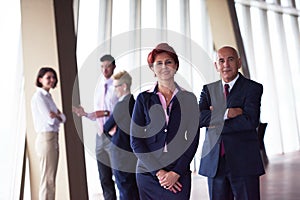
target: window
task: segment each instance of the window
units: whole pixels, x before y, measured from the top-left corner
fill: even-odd
[[[271,0],[266,2],[258,1],[252,1],[236,0],[236,8],[248,62],[251,78],[263,84],[264,88],[261,109],[261,121],[268,123],[264,140],[268,154],[272,154],[281,153],[299,150],[300,118],[300,102],[299,85],[297,81],[300,77],[300,70],[299,72],[300,61],[299,57],[300,53],[299,25],[299,8],[293,7],[292,1],[281,1],[281,5]]]
[[[143,0],[114,0],[112,4],[111,1],[103,1],[99,4],[94,2],[86,1],[81,1],[79,11],[77,53],[79,70],[79,74],[89,68],[91,76],[96,79],[100,74],[100,70],[97,69],[97,64],[99,57],[105,53],[111,53],[116,59],[116,63],[117,67],[115,71],[126,70],[130,72],[133,78],[132,91],[135,96],[142,90],[145,90],[155,80],[152,71],[148,69],[147,59],[147,55],[154,46],[161,42],[168,42],[176,51],[180,58],[180,66],[175,79],[187,89],[193,91],[199,98],[203,83],[216,77],[211,59],[213,52],[212,42],[206,9],[205,1],[199,1],[195,0],[187,1],[171,0],[165,1]],[[96,162],[94,156],[95,137],[92,137],[85,138],[87,175],[89,191],[89,198],[94,199],[101,195],[101,191]],[[84,135],[97,132],[95,126],[91,121],[83,120],[83,127]],[[81,101],[82,105],[89,111],[93,111],[93,106],[86,102]],[[80,88],[81,98],[85,92]],[[79,84],[84,85],[83,80],[79,79]],[[193,27],[189,30],[185,30],[185,27]],[[93,62],[85,62],[87,58]],[[94,27],[99,27],[97,31]]]
[[[0,54],[3,55],[1,59],[1,75],[2,73],[0,88],[2,94],[2,98],[0,98],[1,112],[6,114],[0,115],[1,127],[1,137],[0,144],[1,148],[0,155],[1,162],[0,169],[0,182],[1,188],[0,195],[0,199],[18,199],[20,194],[20,187],[22,174],[23,160],[25,144],[25,119],[24,92],[23,86],[24,82],[22,61],[21,38],[21,26],[20,1],[13,0],[8,2],[0,2],[0,25],[1,29],[0,36]]]

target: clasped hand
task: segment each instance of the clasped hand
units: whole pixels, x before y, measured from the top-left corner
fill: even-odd
[[[234,118],[238,116],[243,114],[243,110],[240,108],[228,108],[228,110],[227,117],[230,118]]]
[[[61,111],[59,110],[57,110],[57,113],[56,113],[52,111],[50,111],[49,116],[50,114],[50,118],[53,118],[51,119],[56,118],[60,121],[62,121],[61,116],[60,118]]]
[[[243,114],[243,110],[240,108],[228,108],[228,110],[227,117],[230,118],[234,118],[238,116]],[[213,108],[215,107],[211,106],[208,108],[212,111],[215,109]]]
[[[174,193],[180,192],[182,187],[182,185],[178,180],[180,176],[176,173],[172,171],[166,172],[168,171],[163,170],[159,170],[156,175],[157,175],[157,177],[161,186],[170,191]]]

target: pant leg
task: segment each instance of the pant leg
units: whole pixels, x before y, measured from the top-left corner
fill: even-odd
[[[213,178],[208,178],[209,191],[210,199],[213,200],[234,200],[232,199],[239,200],[260,200],[259,181],[259,176],[234,177],[232,177],[229,167],[226,161],[226,156],[220,158],[217,175]]]
[[[233,193],[235,197],[235,200],[260,200],[260,191],[259,176],[247,176],[245,177],[231,177],[230,180]]]
[[[139,194],[137,185],[136,180],[135,173],[130,173],[121,171],[114,169],[113,168],[113,172],[116,179],[116,183],[118,187],[120,195],[120,200],[139,200]]]
[[[222,156],[224,157],[220,157],[218,166],[218,170],[216,176],[214,177],[208,177],[208,184],[209,194],[210,200],[232,200],[234,199],[230,184],[230,182],[228,178],[228,176],[230,173],[229,167],[228,166],[226,162],[226,156]]]
[[[96,152],[97,160],[98,170],[101,186],[103,191],[103,195],[105,200],[116,200],[116,195],[115,186],[114,182],[112,178],[113,175],[110,162],[109,148],[110,142],[103,133],[100,137],[97,133],[96,135]]]
[[[40,171],[41,175],[39,193],[39,199],[42,200],[54,200],[55,198],[55,184],[57,169],[59,152],[58,145],[58,134],[56,133],[50,132],[47,132],[43,133],[39,133],[36,140],[36,151],[38,155],[40,163]]]

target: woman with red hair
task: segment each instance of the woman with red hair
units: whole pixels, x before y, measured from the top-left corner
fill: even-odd
[[[175,82],[174,77],[179,67],[179,59],[174,49],[166,43],[161,43],[154,48],[149,54],[147,60],[149,66],[158,80],[152,89],[142,92],[138,96],[134,108],[131,125],[131,146],[138,159],[137,168],[137,182],[139,190],[140,199],[176,199],[180,200],[189,199],[191,186],[191,177],[190,164],[198,147],[199,135],[199,116],[197,100],[194,94],[183,89]]]

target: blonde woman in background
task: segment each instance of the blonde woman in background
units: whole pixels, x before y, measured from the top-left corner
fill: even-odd
[[[115,181],[119,190],[119,200],[139,200],[139,195],[135,175],[137,159],[130,145],[130,127],[131,117],[135,101],[134,97],[131,93],[132,78],[129,73],[125,71],[121,71],[113,76],[113,81],[114,91],[117,97],[118,97],[118,101],[114,108],[112,115],[111,114],[109,118],[104,125],[103,129],[105,134],[109,137],[111,137],[110,153],[111,157],[111,162],[113,173],[115,177]],[[112,136],[108,133],[115,129],[116,131]]]

